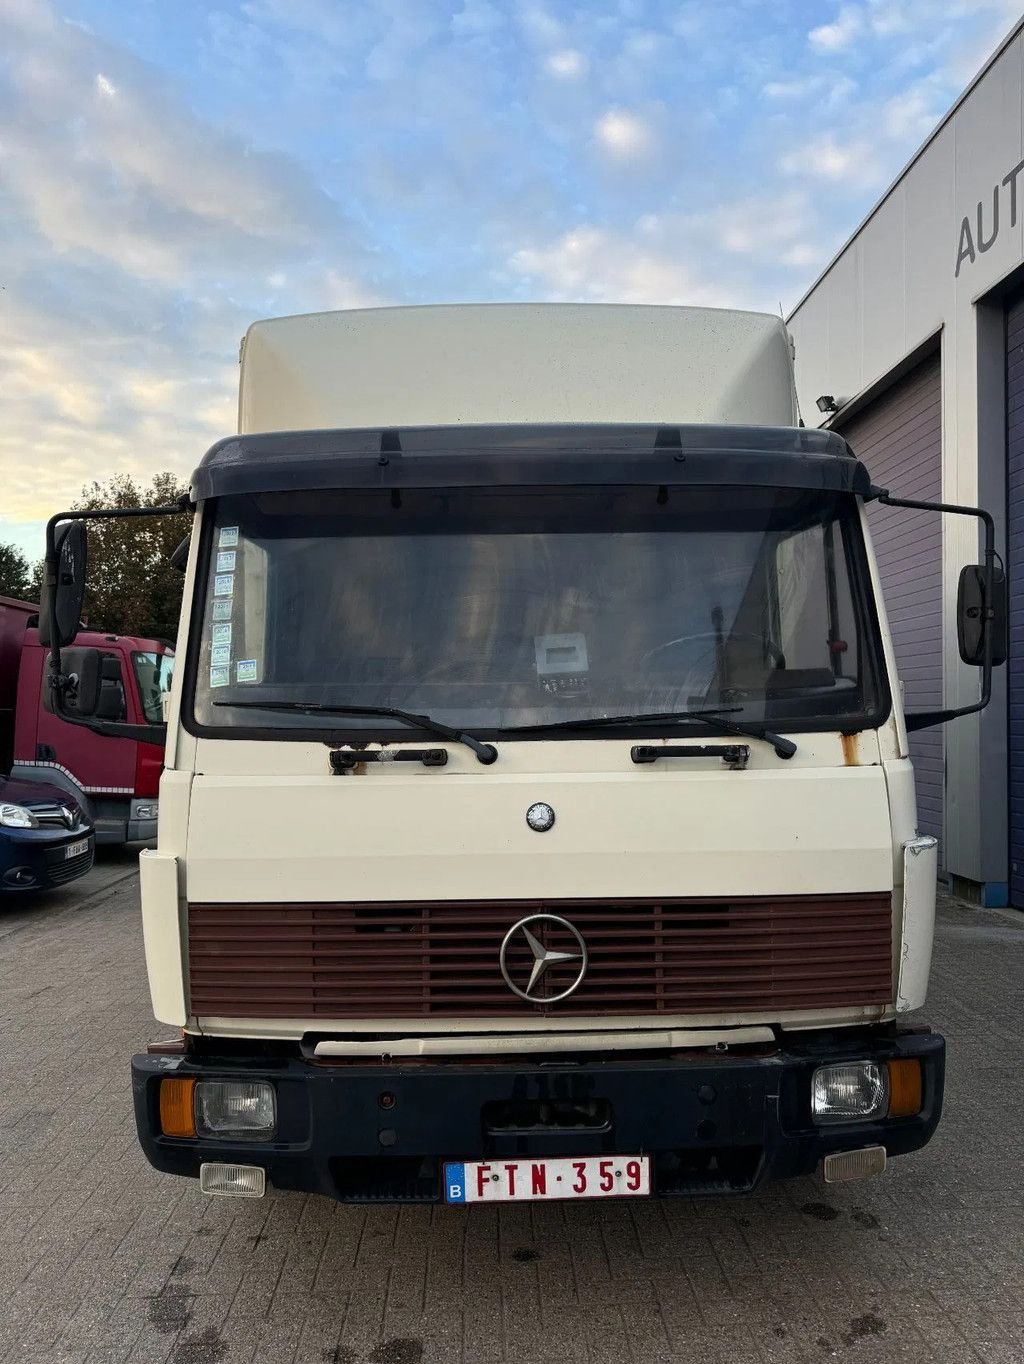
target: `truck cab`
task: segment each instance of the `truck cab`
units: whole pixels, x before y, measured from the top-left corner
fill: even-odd
[[[4,599],[0,629],[9,639],[5,659],[13,707],[7,711],[9,767],[20,780],[47,782],[86,809],[99,845],[156,839],[159,783],[163,762],[163,697],[170,689],[175,650],[165,642],[86,629],[78,632],[77,645],[97,652],[101,660],[100,718],[151,728],[152,739],[101,737],[47,707],[46,656],[37,625],[38,606]]]
[[[355,1201],[472,1201],[740,1193],[820,1167],[828,1180],[862,1178],[929,1141],[942,1112],[944,1040],[911,1017],[925,1002],[935,901],[936,843],[918,832],[907,726],[951,717],[904,717],[866,510],[886,493],[839,435],[798,425],[789,340],[778,318],[710,310],[527,305],[328,314],[256,324],[244,345],[239,432],[208,451],[191,480],[195,514],[168,722],[157,849],[141,856],[145,950],[155,1016],[180,1031],[132,1060],[137,1128],[156,1168],[198,1178],[208,1194],[258,1196],[269,1183]],[[961,655],[982,667],[981,707],[1000,653],[990,518],[984,565],[964,569]],[[62,551],[55,538],[49,558],[54,612]]]

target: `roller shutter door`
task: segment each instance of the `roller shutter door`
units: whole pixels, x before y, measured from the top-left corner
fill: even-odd
[[[1008,660],[1009,852],[1010,904],[1024,908],[1024,295],[1008,304],[1006,317],[1007,485],[1007,529],[1010,643]]]
[[[869,507],[869,519],[908,713],[942,707],[942,519],[938,514],[875,506]],[[941,360],[935,352],[839,428],[868,469],[873,481],[900,496],[925,500],[941,499]],[[944,783],[944,752],[941,725],[912,735],[910,745],[916,778],[919,832],[943,837]]]

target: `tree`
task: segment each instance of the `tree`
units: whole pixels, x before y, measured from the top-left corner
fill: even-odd
[[[171,554],[189,532],[191,517],[187,512],[175,516],[88,521],[89,555],[84,616],[93,629],[173,640],[176,636],[184,576],[169,563]],[[118,475],[105,484],[93,483],[71,509],[75,511],[171,505],[186,491],[173,474],[164,471],[154,476],[148,488],[138,486],[129,475]]]
[[[0,543],[0,595],[32,601],[31,591],[32,581],[29,563],[23,553],[15,545]]]

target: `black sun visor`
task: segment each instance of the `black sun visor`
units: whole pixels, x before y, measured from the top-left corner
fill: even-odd
[[[814,429],[722,425],[634,426],[576,424],[430,427],[394,429],[325,430],[240,435],[224,439],[211,448],[192,477],[192,501],[232,494],[345,489],[573,485],[617,486],[634,485],[772,487],[869,494],[870,478],[843,438],[833,432]]]

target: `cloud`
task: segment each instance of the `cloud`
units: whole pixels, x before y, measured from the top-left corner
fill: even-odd
[[[538,287],[547,300],[679,304],[722,304],[725,291],[694,278],[684,264],[667,254],[642,246],[630,235],[594,226],[582,226],[563,234],[545,246],[521,248],[509,260],[510,270]]]
[[[922,84],[909,88],[885,102],[881,111],[883,128],[886,135],[896,140],[918,143],[924,140],[935,127],[942,112],[942,102],[931,83]]]
[[[842,109],[849,106],[857,91],[857,82],[848,75],[831,72],[827,74],[802,75],[765,83],[761,91],[762,95],[774,104],[789,106],[812,102],[815,108]]]
[[[616,160],[628,161],[649,157],[654,149],[654,137],[651,127],[640,115],[626,109],[613,108],[608,110],[597,119],[594,129],[596,140],[603,150]]]
[[[4,420],[0,428],[5,535],[18,535],[73,499],[86,481],[124,472],[145,479],[165,467],[186,477],[210,442],[234,428],[238,339],[253,316],[326,305],[351,306],[381,299],[371,280],[376,265],[349,222],[310,175],[283,153],[256,151],[238,135],[199,117],[161,73],[82,26],[66,24],[46,1],[0,3],[0,44],[9,65],[0,83],[0,258],[3,262],[0,352],[4,358]]]
[[[16,23],[7,27],[8,55],[15,58],[6,99],[0,94],[3,133],[0,162],[7,194],[57,251],[105,257],[136,276],[174,282],[189,270],[233,260],[235,272],[290,251],[310,250],[316,240],[344,227],[339,214],[317,185],[286,158],[249,149],[240,138],[199,121],[159,76],[82,30],[53,21],[42,56],[35,36]]]
[[[754,195],[724,202],[702,212],[674,211],[645,214],[624,229],[585,223],[546,241],[534,241],[511,252],[507,264],[508,276],[548,300],[584,301],[759,308],[775,311],[783,297],[794,297],[813,269],[821,265],[832,248],[834,234],[823,230],[809,192],[791,189],[772,196]]]
[[[544,67],[547,73],[558,78],[570,80],[578,78],[586,74],[588,67],[588,61],[584,54],[575,49],[566,48],[553,51],[547,55],[544,62]]]
[[[1020,12],[1005,0],[832,0],[828,5],[765,5],[757,0],[599,0],[359,0],[236,0],[232,5],[118,6],[114,0],[89,0],[89,23],[62,18],[79,0],[0,0],[0,349],[6,374],[0,445],[4,515],[33,526],[93,476],[190,470],[206,445],[233,426],[239,337],[252,318],[332,307],[497,298],[566,298],[775,307],[796,298]]]
[[[833,22],[813,28],[808,34],[808,41],[813,48],[822,53],[836,53],[848,48],[861,33],[864,26],[863,12],[857,7],[850,5],[844,5]]]
[[[788,176],[806,176],[837,183],[871,186],[879,182],[882,172],[871,146],[864,140],[857,139],[843,143],[832,133],[825,133],[784,154],[780,161],[780,169]]]
[[[544,6],[537,4],[525,4],[519,8],[518,20],[524,35],[531,41],[539,45],[555,45],[563,41],[565,33],[564,25]]]
[[[461,37],[482,37],[494,34],[504,27],[507,19],[500,9],[489,0],[465,0],[460,10],[452,16],[451,29],[454,34]]]

